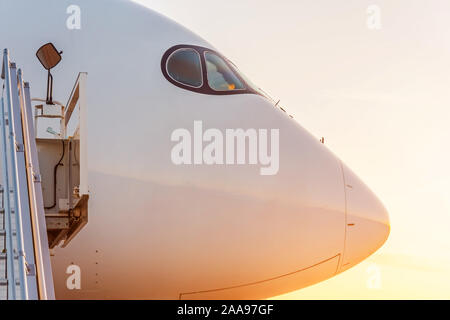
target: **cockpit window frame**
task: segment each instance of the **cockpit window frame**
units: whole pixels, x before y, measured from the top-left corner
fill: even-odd
[[[183,44],[170,47],[164,54],[161,61],[161,70],[165,78],[174,85],[180,88],[198,93],[209,95],[225,95],[248,94],[252,94],[261,95],[261,93],[253,89],[251,85],[247,83],[235,69],[235,67],[231,64],[229,60],[218,52],[209,48],[199,46],[184,44]],[[168,73],[167,66],[168,61],[172,54],[181,49],[193,49],[199,54],[201,62],[202,80],[202,87],[194,87],[179,82],[173,79]],[[223,60],[234,74],[241,82],[245,88],[233,90],[219,91],[212,89],[209,85],[207,75],[207,69],[205,57],[205,52],[209,52],[218,56]]]

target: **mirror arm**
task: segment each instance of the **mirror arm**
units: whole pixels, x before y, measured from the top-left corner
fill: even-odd
[[[50,70],[48,70],[48,74],[47,91],[47,96],[46,103],[49,105],[53,105],[52,95],[53,87],[53,78],[51,74]]]

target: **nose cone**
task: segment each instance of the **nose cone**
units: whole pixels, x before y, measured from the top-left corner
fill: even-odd
[[[387,211],[381,202],[373,192],[349,169],[343,164],[344,185],[346,197],[346,236],[343,262],[342,267],[344,270],[360,262],[369,256],[382,246],[387,239],[390,231],[390,226],[389,217]]]

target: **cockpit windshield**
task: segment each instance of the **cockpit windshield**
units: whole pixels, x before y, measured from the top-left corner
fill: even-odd
[[[244,85],[238,77],[222,58],[215,54],[210,52],[205,52],[205,57],[208,83],[211,89],[218,91],[222,91],[241,90],[245,89]]]
[[[192,49],[186,48],[184,49],[180,49],[172,53],[168,59],[167,64],[167,71],[171,78],[179,83],[197,88],[201,87],[203,82],[202,77],[202,73],[200,56],[197,51]]]

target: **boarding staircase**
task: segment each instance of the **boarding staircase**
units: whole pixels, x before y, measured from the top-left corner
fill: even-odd
[[[0,300],[31,300],[55,298],[50,255],[50,249],[61,243],[65,246],[70,242],[87,222],[87,181],[84,150],[86,146],[81,138],[84,134],[83,125],[79,125],[71,137],[66,135],[67,126],[76,104],[82,95],[85,74],[80,74],[67,104],[68,108],[61,107],[61,132],[53,139],[38,139],[36,127],[38,118],[46,116],[41,112],[43,105],[37,106],[33,115],[29,83],[24,82],[22,72],[15,63],[10,61],[9,53],[6,48],[3,53],[2,74],[3,86],[0,104],[0,245]],[[48,208],[44,206],[45,198],[53,197],[52,193],[41,186],[45,182],[59,182],[58,191],[54,196],[55,206]],[[60,161],[60,166],[65,166],[65,170],[57,176],[52,176],[55,158],[59,158],[59,149],[54,149],[62,144],[68,150]],[[75,147],[82,151],[75,154]],[[83,111],[77,115],[82,119]],[[79,159],[76,164],[73,159]]]

